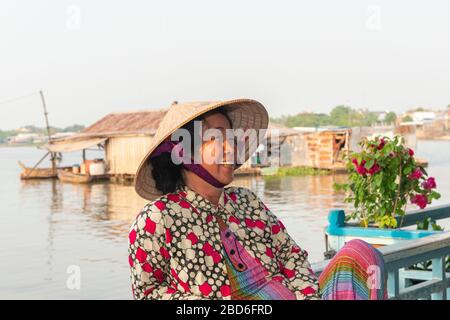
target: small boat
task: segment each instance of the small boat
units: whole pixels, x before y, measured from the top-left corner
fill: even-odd
[[[72,171],[66,170],[58,170],[57,172],[57,176],[59,180],[63,182],[78,183],[89,183],[95,181],[101,180],[105,180],[109,178],[108,175],[93,175],[77,173],[73,173]]]
[[[86,183],[90,182],[91,176],[87,174],[84,174],[74,173],[70,171],[66,170],[58,170],[57,175],[58,179],[63,182],[82,183]]]
[[[52,169],[53,168],[33,168],[25,166],[22,162],[18,161],[19,165],[21,166],[23,170],[20,174],[20,178],[25,180],[26,179],[43,179],[56,178],[57,176],[57,171]]]

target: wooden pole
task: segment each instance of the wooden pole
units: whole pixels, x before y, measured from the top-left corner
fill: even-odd
[[[50,152],[47,152],[34,166],[27,174],[25,177],[26,178],[30,176],[31,174],[44,159],[48,156]],[[21,164],[19,160],[19,164],[25,169],[26,167],[22,164]]]
[[[40,90],[40,94],[43,107],[47,131],[48,139],[48,143],[51,144],[51,135],[49,123],[48,118],[48,112],[47,112],[45,100],[44,95],[42,90]],[[52,173],[56,171],[55,157],[55,153],[53,152],[51,152],[52,169]]]

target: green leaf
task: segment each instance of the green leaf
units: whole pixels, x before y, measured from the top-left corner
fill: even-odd
[[[411,173],[412,171],[412,167],[410,166],[408,166],[403,169],[403,174],[407,175]]]
[[[394,218],[396,217],[390,216],[391,220],[390,218],[390,225],[392,228],[396,228],[397,226],[397,220]]]
[[[432,190],[428,196],[428,198],[432,199],[436,199],[436,200],[440,198],[441,197],[440,193],[433,191]]]
[[[374,176],[374,183],[376,187],[379,187],[380,186],[382,182],[382,178],[383,178],[381,174],[378,174]]]
[[[373,164],[374,166],[374,161],[375,160],[371,159],[367,161],[365,165],[365,168],[368,169],[372,168]]]

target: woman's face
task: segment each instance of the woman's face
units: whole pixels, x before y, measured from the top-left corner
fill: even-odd
[[[224,184],[228,184],[233,181],[234,173],[235,154],[234,145],[232,142],[227,141],[226,132],[227,129],[231,129],[230,123],[226,116],[219,113],[215,113],[205,117],[203,120],[203,130],[204,134],[208,129],[216,129],[213,131],[209,130],[209,133],[221,133],[221,139],[210,139],[206,136],[201,148],[202,166],[219,181]]]

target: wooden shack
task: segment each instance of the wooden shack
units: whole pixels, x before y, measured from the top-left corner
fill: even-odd
[[[84,130],[83,132],[88,134],[104,136],[108,138],[105,142],[105,159],[108,166],[108,173],[114,176],[127,175],[134,175],[141,161],[148,151],[153,137],[160,122],[166,113],[165,109],[157,111],[143,111],[129,112],[113,113],[106,116]]]
[[[69,152],[88,149],[88,148],[97,146],[104,150],[104,160],[106,164],[107,172],[110,178],[117,180],[132,180],[141,161],[148,151],[153,137],[157,129],[160,122],[166,113],[166,110],[145,110],[141,111],[116,112],[107,115],[85,129],[80,133],[63,139],[53,140],[51,144],[44,145],[43,148],[47,149],[52,152]]]
[[[306,166],[323,169],[327,169],[335,171],[344,170],[345,168],[345,164],[344,157],[349,153],[349,141],[351,133],[351,129],[338,129],[334,130],[328,130],[305,134],[307,152],[305,162],[306,160]]]
[[[260,159],[259,166],[264,167],[309,167],[321,169],[327,169],[337,171],[345,169],[344,157],[349,151],[349,143],[351,135],[351,129],[347,128],[324,128],[320,130],[307,132],[284,127],[276,124],[270,124],[265,147],[268,148],[256,156]]]

